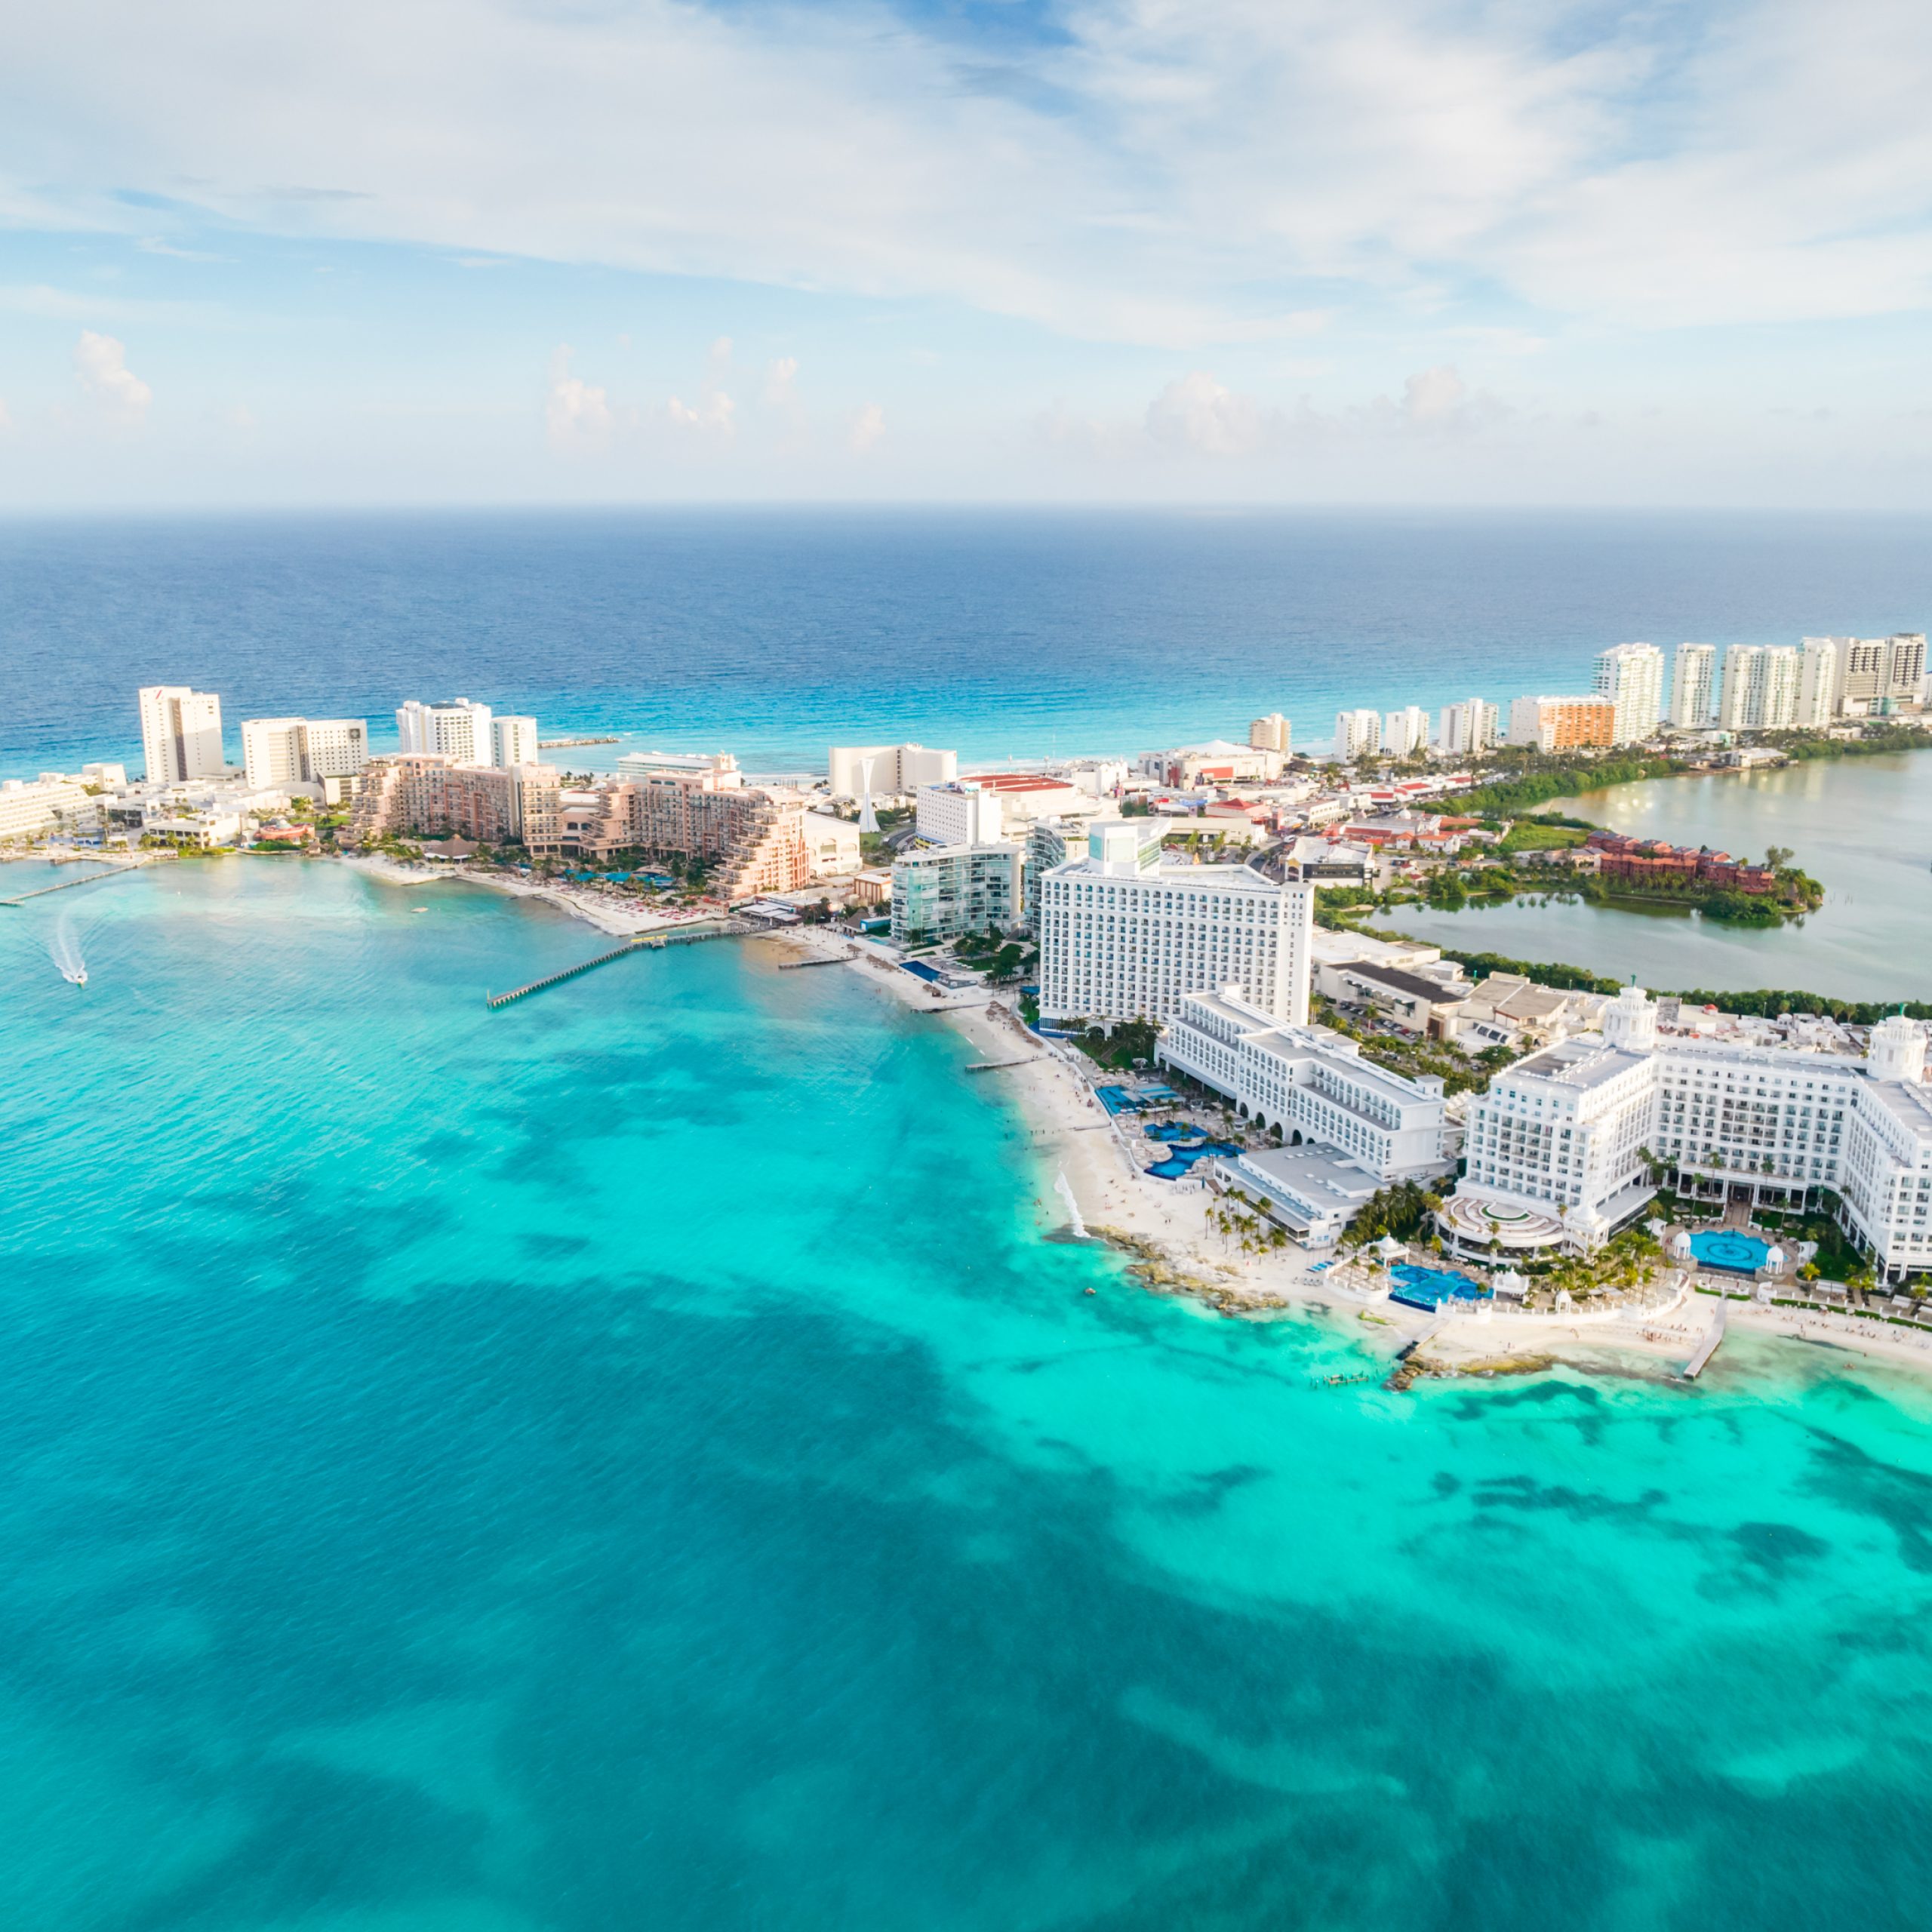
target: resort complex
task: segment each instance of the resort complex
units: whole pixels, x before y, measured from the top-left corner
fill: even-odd
[[[1901,632],[1884,640],[1809,637],[1797,646],[1619,644],[1598,654],[1589,688],[1574,695],[1343,711],[1329,758],[1297,757],[1285,715],[1254,718],[1244,746],[1218,738],[1136,754],[963,766],[957,752],[911,743],[832,746],[823,772],[749,777],[730,753],[623,752],[610,771],[571,773],[547,761],[536,718],[466,697],[396,706],[395,749],[373,750],[365,720],[281,715],[244,721],[238,766],[226,761],[219,696],[179,685],[138,693],[143,776],[106,761],[0,786],[0,839],[149,848],[329,851],[555,879],[754,926],[832,921],[881,964],[903,965],[934,992],[1001,984],[1040,1039],[1128,1043],[1140,1072],[1223,1107],[1239,1140],[1168,1150],[1149,1172],[1235,1190],[1304,1246],[1331,1247],[1379,1189],[1421,1189],[1440,1252],[1466,1268],[1590,1255],[1659,1212],[1827,1217],[1882,1279],[1932,1272],[1932,1109],[1922,1023],[1897,1014],[1858,1027],[1817,1014],[1758,1020],[1601,983],[1554,986],[1479,955],[1466,968],[1433,946],[1351,923],[1366,901],[1565,888],[1655,897],[1775,922],[1817,904],[1817,888],[1774,848],[1758,863],[1724,851],[1638,839],[1513,807],[1511,784],[1640,749],[1647,773],[1709,770],[1785,755],[1791,722],[1849,738],[1924,720],[1924,638]]]

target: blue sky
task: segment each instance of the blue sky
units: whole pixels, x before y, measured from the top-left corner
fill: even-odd
[[[0,112],[0,505],[829,499],[1931,505],[1932,9],[1887,0],[1624,6],[1455,0],[1109,0],[889,6],[368,0],[278,11],[242,0],[72,0],[11,21]]]

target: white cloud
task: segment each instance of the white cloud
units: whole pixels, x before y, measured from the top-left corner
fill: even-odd
[[[1146,419],[1146,432],[1156,444],[1187,452],[1216,457],[1251,454],[1272,437],[1269,418],[1253,398],[1232,392],[1210,374],[1198,371],[1169,383],[1148,407]]]
[[[552,449],[563,453],[596,451],[608,445],[614,421],[605,388],[589,384],[571,373],[571,348],[561,344],[553,355],[546,405],[546,433]]]
[[[875,448],[886,433],[886,419],[883,406],[876,402],[868,402],[855,413],[847,433],[848,447],[855,454],[865,454]]]
[[[677,395],[669,398],[666,413],[674,429],[691,435],[729,441],[737,432],[736,403],[722,385],[731,368],[733,346],[730,337],[721,335],[712,343],[707,353],[696,404],[687,404]]]
[[[1159,455],[1224,460],[1260,458],[1311,441],[1368,443],[1396,438],[1425,438],[1472,433],[1508,416],[1508,407],[1494,396],[1472,392],[1456,367],[1444,364],[1407,377],[1399,401],[1384,395],[1327,413],[1315,409],[1304,396],[1288,404],[1235,390],[1208,371],[1198,370],[1169,382],[1150,402],[1139,423],[1079,418],[1059,408],[1039,418],[1035,426],[1043,439],[1113,461]]]
[[[1463,433],[1474,430],[1507,413],[1505,407],[1492,397],[1472,393],[1457,368],[1445,364],[1411,375],[1405,380],[1402,398],[1397,408],[1401,422],[1408,431],[1427,434]]]
[[[117,338],[84,329],[73,351],[74,367],[80,386],[109,420],[121,426],[135,426],[143,421],[153,398],[150,386],[127,368],[125,346]]]
[[[728,439],[736,433],[736,405],[732,396],[720,389],[709,389],[701,392],[697,405],[688,405],[676,396],[671,397],[667,405],[668,418],[673,425],[697,433],[715,435]]]
[[[799,365],[796,357],[785,357],[774,360],[768,368],[762,399],[766,407],[788,411],[797,406],[795,386]]]
[[[181,248],[157,236],[139,238],[136,245],[141,251],[155,255],[191,262],[209,263],[222,262],[230,259],[211,253]]]
[[[325,12],[203,0],[186,9],[134,9],[120,0],[72,0],[10,22],[11,108],[0,128],[0,211],[98,228],[136,218],[109,186],[196,198],[223,218],[275,232],[421,242],[478,260],[516,255],[885,295],[943,296],[1079,334],[1178,346],[1279,339],[1365,303],[1516,303],[1626,326],[1874,314],[1932,306],[1932,124],[1918,98],[1932,51],[1932,11],[1896,0],[1739,0],[1689,26],[1681,8],[1582,8],[1572,0],[1070,0],[1025,60],[1028,90],[963,79],[957,31],[929,34],[853,1],[742,12],[646,0],[617,8],[534,9],[502,0],[342,0]],[[271,94],[240,83],[238,48],[287,81]]]

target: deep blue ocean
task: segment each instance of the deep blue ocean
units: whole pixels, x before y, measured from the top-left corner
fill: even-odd
[[[822,768],[829,743],[914,737],[982,759],[1041,752],[1134,751],[1219,734],[1243,740],[1251,716],[1283,710],[1307,745],[1328,740],[1336,709],[1587,688],[1593,653],[1617,641],[1793,641],[1810,632],[1884,634],[1932,623],[1932,521],[1798,515],[958,512],[771,510],[23,521],[0,525],[0,777],[100,756],[139,758],[134,692],[143,683],[186,682],[220,693],[235,757],[241,718],[286,713],[366,715],[380,746],[402,699],[463,695],[537,716],[546,731],[614,731],[658,749],[734,749],[749,769]]]
[[[183,863],[0,915],[0,1927],[81,1932],[1916,1932],[1932,1919],[1932,1382],[1821,1346],[1731,1340],[1698,1385],[1631,1371],[1383,1391],[1384,1331],[1340,1315],[1235,1322],[1142,1292],[1105,1254],[1053,1238],[1063,1217],[1020,1121],[961,1038],[841,971],[786,973],[756,944],[638,955],[497,1014],[481,997],[598,949],[587,927],[473,886],[389,887],[328,862],[232,858]],[[1271,580],[1258,526],[1082,525],[1057,556],[1048,521],[854,523],[805,520],[641,520],[596,534],[560,521],[402,525],[15,528],[4,536],[8,732],[24,763],[72,761],[150,675],[215,685],[229,709],[378,709],[395,687],[530,703],[549,715],[806,752],[835,718],[998,733],[1005,666],[1045,720],[1098,691],[1122,721],[1158,687],[1177,731],[1244,719],[1344,606],[1340,558]],[[1915,556],[1844,568],[1834,624],[1914,622]],[[1667,601],[1623,537],[1567,602],[1564,639],[1604,622],[1619,569]],[[1414,626],[1447,566],[1438,527],[1400,599]],[[63,918],[91,974],[78,990],[53,970]],[[1112,558],[1135,589],[1080,619]],[[1770,594],[1733,555],[1740,626]],[[1230,583],[1277,582],[1280,628]],[[1158,545],[1187,566],[1155,611]],[[1509,648],[1535,663],[1527,598]]]

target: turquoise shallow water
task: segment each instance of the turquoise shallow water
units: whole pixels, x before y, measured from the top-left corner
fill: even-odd
[[[1106,1257],[1040,1238],[1041,1176],[958,1039],[838,973],[779,974],[768,952],[721,944],[624,961],[497,1015],[480,995],[595,949],[588,928],[463,887],[396,891],[326,866],[230,860],[69,894],[93,982],[68,988],[48,961],[51,911],[0,913],[0,1923],[63,1932],[607,1932],[614,1927],[1007,1932],[1008,1928],[1919,1927],[1932,1912],[1925,1736],[1932,1707],[1932,1397],[1826,1350],[1730,1343],[1695,1389],[1637,1378],[1422,1388],[1309,1386],[1364,1358],[1358,1323],[1220,1321],[1124,1286]]]

